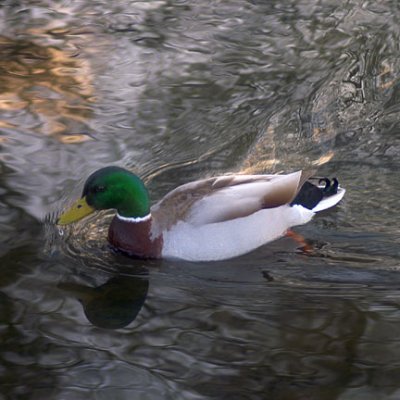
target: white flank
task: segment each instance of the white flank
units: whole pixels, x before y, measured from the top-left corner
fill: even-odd
[[[164,232],[162,256],[168,258],[178,258],[193,261],[202,261],[221,260],[235,257],[253,250],[284,235],[290,227],[307,223],[315,213],[299,205],[292,206],[284,205],[279,207],[268,209],[263,209],[248,216],[222,222],[197,225],[181,221],[169,230]]]
[[[137,223],[146,221],[150,219],[151,218],[151,214],[150,213],[143,217],[124,217],[120,215],[117,212],[117,218],[123,221],[133,223]]]

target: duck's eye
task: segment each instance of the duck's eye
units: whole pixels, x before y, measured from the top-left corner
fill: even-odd
[[[103,192],[106,190],[105,186],[95,186],[92,188],[92,192],[94,193],[98,193]]]

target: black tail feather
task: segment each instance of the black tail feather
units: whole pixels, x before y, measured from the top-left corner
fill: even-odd
[[[323,198],[328,197],[337,193],[339,185],[338,181],[335,177],[331,180],[327,178],[321,178],[318,183],[320,184],[324,182],[326,186],[322,187],[315,185],[308,181],[306,181],[290,205],[300,205],[308,209],[312,210]]]

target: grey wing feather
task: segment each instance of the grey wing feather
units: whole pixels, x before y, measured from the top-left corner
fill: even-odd
[[[306,179],[305,175],[301,171],[286,175],[230,175],[206,179],[193,182],[180,186],[169,193],[155,205],[151,209],[156,229],[161,230],[168,229],[180,220],[199,225],[224,221],[247,216],[263,208],[277,207],[291,202]]]

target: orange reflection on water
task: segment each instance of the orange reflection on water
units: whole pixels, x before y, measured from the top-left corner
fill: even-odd
[[[380,72],[377,76],[377,87],[384,90],[389,88],[393,86],[397,81],[395,74],[395,69],[392,64],[386,61],[383,61],[381,66],[381,70]]]
[[[250,150],[245,160],[244,159],[242,170],[241,168],[240,173],[245,174],[254,174],[270,172],[274,171],[274,167],[280,162],[276,157],[276,149],[274,133],[274,129],[272,125],[269,125],[262,136],[258,140],[255,144]]]
[[[4,112],[4,116],[0,122],[0,128],[13,127],[18,122],[18,128],[26,132],[32,131],[46,136],[51,135],[56,137],[63,143],[75,143],[88,140],[88,136],[80,133],[89,131],[87,125],[92,113],[93,91],[91,70],[89,62],[70,51],[60,49],[53,46],[43,46],[28,40],[15,40],[0,36],[0,49],[2,56],[0,60],[0,112]],[[29,125],[24,125],[25,119],[19,118],[19,112],[28,112],[31,117]],[[67,139],[63,136],[73,133],[73,138]]]
[[[62,143],[69,144],[73,144],[85,142],[92,139],[91,138],[91,137],[87,135],[81,134],[77,134],[73,135],[65,135],[59,138]]]
[[[293,151],[286,153],[282,152],[280,147],[282,142],[281,133],[275,131],[275,127],[279,122],[278,118],[272,118],[270,124],[250,150],[247,155],[243,163],[243,167],[240,171],[241,174],[278,173],[283,172],[287,172],[288,168],[307,169],[314,170],[314,166],[320,166],[328,162],[334,157],[335,153],[332,149],[324,149],[315,154],[310,153],[310,157],[304,157],[303,153],[297,151],[295,140],[292,140],[294,144],[292,148],[286,142],[284,147]],[[335,136],[335,132],[332,127],[328,125],[322,128],[317,126],[313,127],[311,136],[308,140],[317,146],[316,147],[320,148],[320,144],[329,138]]]

